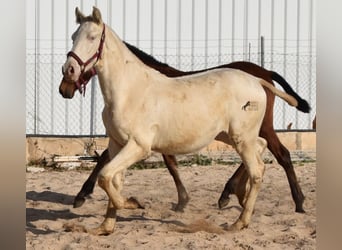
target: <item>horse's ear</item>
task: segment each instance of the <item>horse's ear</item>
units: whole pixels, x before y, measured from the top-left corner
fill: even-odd
[[[85,18],[85,17],[81,12],[77,6],[75,10],[76,19],[76,23],[81,24]]]
[[[101,14],[99,9],[94,6],[93,8],[93,12],[92,15],[94,19],[94,20],[97,24],[101,24],[102,23],[102,19]]]

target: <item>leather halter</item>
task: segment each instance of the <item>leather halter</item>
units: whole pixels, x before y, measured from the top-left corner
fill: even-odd
[[[81,69],[81,73],[78,80],[75,83],[77,87],[81,94],[85,95],[86,85],[93,76],[97,74],[95,67],[95,65],[100,58],[101,60],[101,56],[103,48],[105,37],[105,24],[103,24],[103,29],[101,37],[99,46],[97,50],[93,56],[86,61],[84,63],[82,60],[77,54],[72,51],[67,52],[67,57],[71,57],[75,59],[79,65]],[[84,69],[96,58],[95,62],[91,68],[85,72]]]

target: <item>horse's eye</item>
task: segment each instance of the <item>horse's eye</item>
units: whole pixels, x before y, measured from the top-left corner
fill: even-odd
[[[88,40],[94,41],[96,38],[96,36],[89,35],[91,36],[87,37],[90,39]]]

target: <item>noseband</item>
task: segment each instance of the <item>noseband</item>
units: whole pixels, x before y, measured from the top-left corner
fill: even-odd
[[[99,46],[97,50],[94,55],[85,62],[83,62],[81,58],[75,53],[72,51],[67,52],[67,57],[71,57],[75,59],[79,65],[81,69],[81,73],[78,80],[75,83],[77,87],[81,94],[85,95],[86,85],[93,76],[97,74],[95,67],[95,65],[100,58],[101,60],[101,56],[103,48],[105,37],[105,24],[103,24],[103,29]],[[95,62],[91,68],[85,72],[85,69],[95,58]]]

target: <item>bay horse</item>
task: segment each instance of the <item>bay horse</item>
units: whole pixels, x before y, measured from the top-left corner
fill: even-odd
[[[102,115],[103,120],[109,140],[108,151],[110,161],[99,171],[98,184],[106,193],[109,199],[105,219],[98,228],[84,230],[96,235],[106,235],[112,233],[115,227],[117,210],[125,208],[135,208],[139,205],[136,201],[122,197],[123,173],[129,166],[149,156],[153,150],[167,155],[183,154],[197,151],[216,139],[233,146],[241,158],[247,171],[249,180],[243,200],[243,208],[239,217],[229,229],[239,230],[249,225],[251,217],[264,172],[264,165],[261,156],[268,143],[258,135],[266,109],[266,96],[263,86],[293,106],[298,107],[298,101],[292,96],[279,90],[266,81],[236,69],[216,69],[188,76],[173,78],[168,77],[142,63],[124,44],[116,34],[102,20],[100,11],[94,6],[92,15],[86,17],[76,8],[76,20],[79,26],[73,35],[73,46],[62,69],[64,79],[63,84],[75,85],[81,92],[85,91],[83,74],[89,71],[96,72],[105,104]],[[74,94],[69,92],[70,88],[60,87],[62,97],[69,98]],[[253,108],[241,109],[248,102],[253,103]],[[83,58],[89,58],[84,62]]]
[[[145,64],[170,77],[176,77],[194,74],[217,68],[229,68],[238,69],[263,79],[272,84],[274,80],[281,85],[287,93],[295,97],[299,104],[297,110],[307,113],[310,111],[310,105],[295,92],[284,78],[276,72],[267,70],[253,63],[244,61],[240,61],[218,66],[213,68],[195,71],[181,71],[157,60],[129,43],[124,42],[128,49],[133,53]],[[290,152],[280,141],[273,127],[273,111],[275,96],[272,91],[264,88],[267,98],[266,112],[260,129],[259,136],[266,139],[268,148],[285,171],[295,205],[295,211],[301,213],[305,212],[303,208],[304,197],[291,161]],[[74,200],[74,208],[82,206],[85,201],[85,197],[92,193],[97,179],[98,174],[105,164],[109,162],[109,156],[107,148],[98,158],[97,164],[88,178],[84,183],[81,189],[76,196]],[[177,161],[175,155],[170,155],[162,154],[165,163],[174,180],[178,195],[178,202],[175,208],[176,211],[182,211],[190,199],[177,170]],[[219,207],[222,208],[228,205],[230,194],[236,194],[241,205],[241,200],[243,196],[237,188],[239,183],[246,179],[247,173],[242,163],[233,175],[227,182],[221,195],[218,202]],[[71,85],[69,92],[74,93],[77,89],[76,85]],[[85,77],[89,79],[92,75]],[[61,85],[62,87],[67,85]]]

